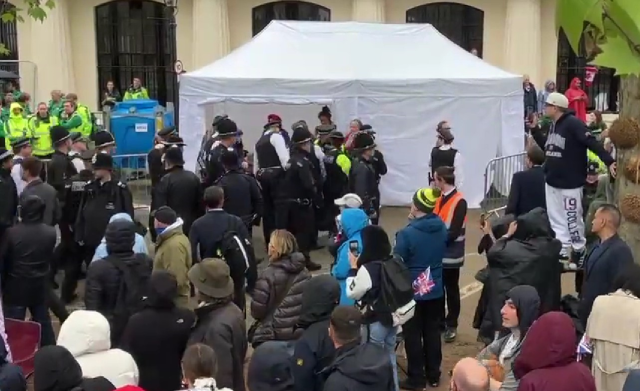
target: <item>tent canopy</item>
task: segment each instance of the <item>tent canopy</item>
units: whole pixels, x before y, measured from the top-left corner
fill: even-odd
[[[382,182],[383,203],[390,205],[407,204],[417,186],[427,185],[428,155],[435,140],[435,124],[444,119],[452,122],[457,146],[465,156],[465,186],[470,206],[478,205],[483,196],[483,173],[485,164],[497,155],[517,153],[522,150],[522,77],[499,69],[469,53],[444,37],[430,24],[384,24],[349,22],[319,22],[273,21],[253,39],[227,56],[198,70],[180,76],[180,124],[185,140],[196,155],[202,132],[212,114],[207,112],[206,105],[213,105],[214,114],[231,111],[229,104],[245,105],[242,117],[251,117],[251,105],[278,104],[283,105],[330,104],[339,129],[345,132],[350,119],[357,118],[371,124],[378,133],[378,142],[388,161],[390,171]],[[245,132],[245,144],[251,148],[261,129],[248,129],[242,118],[234,118]],[[300,119],[283,116],[286,125]],[[189,163],[196,160],[185,154]],[[315,118],[304,118],[314,124]]]

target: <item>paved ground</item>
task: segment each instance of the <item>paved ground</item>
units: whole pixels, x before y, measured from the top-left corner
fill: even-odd
[[[469,212],[467,227],[466,261],[461,273],[460,281],[462,305],[457,341],[453,343],[444,345],[444,359],[442,367],[443,374],[441,385],[437,390],[448,390],[448,384],[449,380],[448,373],[460,358],[475,355],[482,346],[476,342],[477,332],[471,326],[474,313],[482,285],[474,279],[476,272],[487,264],[484,256],[477,255],[477,245],[482,235],[479,226],[480,210],[474,210]],[[406,225],[407,221],[408,208],[384,208],[381,214],[381,224],[387,232],[391,238],[400,229]],[[332,260],[327,251],[323,249],[312,252],[313,260],[321,264],[323,269],[316,273],[328,273]],[[255,247],[258,258],[265,258],[264,243],[260,229],[254,229],[254,235]],[[570,293],[573,289],[573,283],[572,276],[563,277],[563,292]],[[148,212],[138,209],[137,216],[140,221],[146,224]],[[402,356],[398,359],[404,367],[404,360]],[[83,284],[79,288],[79,293],[82,294]],[[149,242],[150,248],[154,247]]]

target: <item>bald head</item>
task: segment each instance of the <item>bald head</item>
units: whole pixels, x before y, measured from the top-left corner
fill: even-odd
[[[453,370],[452,381],[452,389],[456,391],[485,391],[489,389],[489,376],[485,367],[477,360],[473,358],[462,358],[456,365]]]

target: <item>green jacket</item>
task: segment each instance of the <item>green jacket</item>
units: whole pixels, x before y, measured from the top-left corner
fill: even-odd
[[[163,270],[167,271],[176,277],[178,288],[178,297],[175,304],[184,308],[189,308],[190,288],[190,283],[188,277],[188,272],[192,264],[191,246],[189,240],[183,232],[183,228],[181,220],[168,228],[158,236],[155,251],[153,271]]]
[[[58,102],[54,102],[53,100],[50,100],[48,104],[48,108],[49,112],[50,115],[56,117],[60,117],[61,114],[63,110],[64,103],[63,99]]]

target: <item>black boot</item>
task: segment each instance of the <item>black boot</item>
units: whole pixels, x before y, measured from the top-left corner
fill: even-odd
[[[321,265],[316,263],[311,260],[309,256],[308,256],[306,257],[305,258],[305,265],[307,269],[311,272],[320,270],[322,267]]]

